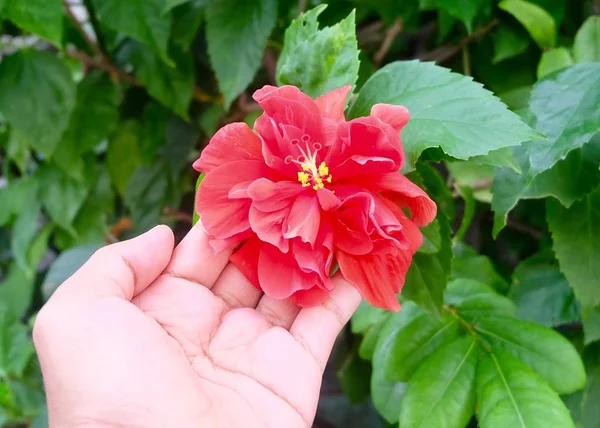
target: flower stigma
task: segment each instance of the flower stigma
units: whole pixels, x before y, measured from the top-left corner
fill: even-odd
[[[317,167],[317,155],[322,146],[319,142],[311,143],[309,135],[305,134],[301,136],[301,141],[295,138],[290,142],[297,147],[301,154],[295,159],[290,155],[285,158],[286,164],[295,163],[303,170],[297,173],[298,180],[302,185],[302,187],[312,187],[316,191],[325,187],[325,182],[332,183],[332,176],[327,165],[323,160]],[[299,144],[304,142],[304,148]]]

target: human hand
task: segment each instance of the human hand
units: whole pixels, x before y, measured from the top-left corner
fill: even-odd
[[[38,315],[34,329],[34,341],[39,356],[46,387],[51,427],[112,426],[143,427],[310,427],[315,414],[323,371],[336,337],[359,303],[360,293],[340,276],[334,278],[335,287],[328,300],[320,306],[301,309],[287,301],[276,300],[261,294],[228,260],[230,253],[213,254],[202,226],[198,223],[175,250],[173,234],[167,226],[160,226],[136,238],[103,248],[57,290]]]

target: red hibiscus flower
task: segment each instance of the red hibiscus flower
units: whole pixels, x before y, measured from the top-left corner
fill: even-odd
[[[350,86],[339,88],[314,100],[293,86],[266,86],[254,93],[254,98],[265,111],[255,122],[254,132],[244,123],[232,123],[219,130],[193,166],[206,175],[198,190],[196,209],[216,251],[236,248],[230,259],[256,287],[275,298],[290,298],[300,306],[312,306],[324,300],[332,288],[330,273],[336,262],[344,277],[355,286],[370,304],[387,309],[400,309],[396,295],[401,290],[414,253],[423,242],[419,228],[435,219],[436,206],[425,192],[399,173],[404,157],[399,134],[410,118],[407,108],[377,103],[369,116],[346,121],[343,112]]]

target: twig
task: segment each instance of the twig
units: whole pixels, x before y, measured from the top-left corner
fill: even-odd
[[[508,219],[506,223],[506,226],[516,231],[530,236],[535,239],[539,240],[544,237],[544,232],[524,224],[517,223]]]
[[[298,5],[298,15],[302,14],[306,9],[307,5],[307,0],[299,0]]]
[[[97,60],[82,52],[71,48],[67,48],[66,53],[67,55],[80,61],[86,66],[90,68],[96,68],[102,70],[123,81],[138,87],[143,87],[143,85],[136,77],[131,75],[120,69],[111,63],[101,60]]]
[[[469,46],[465,45],[462,49],[463,70],[463,74],[466,76],[471,76],[471,68],[470,57]]]
[[[277,61],[273,52],[268,46],[265,50],[262,62],[265,69],[269,78],[270,83],[274,85],[276,84],[276,73]]]
[[[104,58],[104,54],[98,45],[90,36],[85,30],[81,22],[77,18],[73,12],[70,7],[74,3],[69,3],[65,0],[64,5],[67,14],[75,27],[81,35],[92,52],[96,55],[100,57]]]
[[[482,37],[500,23],[496,18],[486,25],[477,29],[470,35],[464,38],[456,45],[445,45],[419,56],[420,61],[434,61],[438,63],[444,62],[452,57],[462,50],[466,46],[472,42],[477,40]]]
[[[389,50],[398,34],[402,31],[403,27],[403,22],[401,18],[398,18],[393,24],[386,32],[384,38],[380,47],[374,55],[374,62],[377,67],[380,66],[385,56]]]

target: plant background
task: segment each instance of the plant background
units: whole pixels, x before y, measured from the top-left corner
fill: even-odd
[[[412,121],[402,134],[407,156],[406,175],[424,187],[439,205],[438,219],[424,230],[425,244],[416,256],[401,297],[404,310],[394,314],[362,305],[336,346],[325,379],[315,427],[538,427],[600,427],[600,39],[600,2],[593,0],[159,0],[0,0],[0,401],[0,426],[47,427],[44,394],[30,333],[35,314],[54,289],[101,246],[136,235],[163,221],[173,226],[179,239],[191,228],[196,174],[190,167],[217,128],[233,121],[253,122],[260,113],[250,94],[264,84],[294,84],[313,96],[347,83],[356,85],[346,116],[365,115],[376,101],[403,104],[411,110]]]

